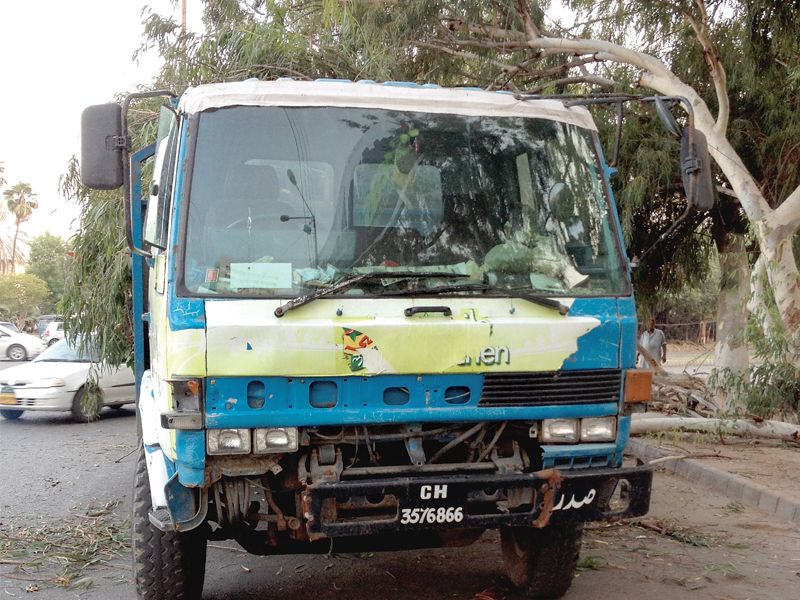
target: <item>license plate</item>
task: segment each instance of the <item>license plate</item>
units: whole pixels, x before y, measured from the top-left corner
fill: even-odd
[[[464,512],[462,507],[451,507],[401,508],[401,517],[400,522],[402,525],[427,523],[432,524],[437,523],[441,524],[446,523],[460,523],[464,518]]]
[[[15,396],[13,392],[11,393],[7,393],[3,392],[5,393],[0,393],[0,404],[5,405],[16,405],[17,401]]]

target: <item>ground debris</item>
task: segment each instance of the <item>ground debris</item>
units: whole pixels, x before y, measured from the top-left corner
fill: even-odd
[[[668,415],[677,414],[701,417],[715,417],[719,408],[706,398],[706,384],[702,379],[686,374],[680,375],[668,375],[654,377],[651,400],[648,409]]]
[[[11,573],[0,573],[0,578],[32,582],[51,587],[83,587],[91,585],[91,578],[85,575],[87,570],[115,559],[130,551],[130,537],[126,522],[121,525],[113,522],[111,512],[118,503],[110,503],[101,507],[92,506],[83,514],[73,515],[60,521],[28,527],[0,526],[0,564],[15,565]]]
[[[683,544],[699,547],[705,547],[710,548],[713,546],[718,545],[716,540],[710,540],[696,532],[691,528],[679,526],[672,522],[666,520],[649,518],[631,519],[629,522],[631,526],[646,529],[671,538]]]

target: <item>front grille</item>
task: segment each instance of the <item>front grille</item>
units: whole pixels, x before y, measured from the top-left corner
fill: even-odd
[[[485,373],[479,406],[527,406],[557,404],[580,404],[618,401],[621,388],[621,369],[599,369],[595,370],[565,371],[534,373]]]

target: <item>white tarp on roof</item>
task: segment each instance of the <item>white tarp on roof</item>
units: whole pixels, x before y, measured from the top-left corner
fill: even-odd
[[[379,108],[392,110],[480,116],[542,118],[576,125],[589,130],[597,129],[588,111],[582,107],[566,108],[560,101],[539,99],[519,100],[510,94],[478,90],[331,81],[303,81],[281,80],[277,81],[251,81],[203,85],[188,89],[182,97],[180,108],[188,114],[233,106],[330,107]]]

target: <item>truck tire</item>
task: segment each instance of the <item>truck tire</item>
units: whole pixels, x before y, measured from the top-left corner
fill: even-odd
[[[559,598],[564,595],[572,583],[579,556],[583,533],[583,522],[548,526],[541,529],[525,527],[510,527],[501,529],[501,543],[504,565],[508,576],[514,586],[525,596],[530,598],[547,599]]]
[[[132,549],[134,578],[138,597],[144,600],[199,600],[202,594],[204,579],[207,545],[205,534],[198,530],[183,533],[163,532],[151,523],[148,516],[152,505],[144,446],[140,443],[134,479],[132,521]]]

